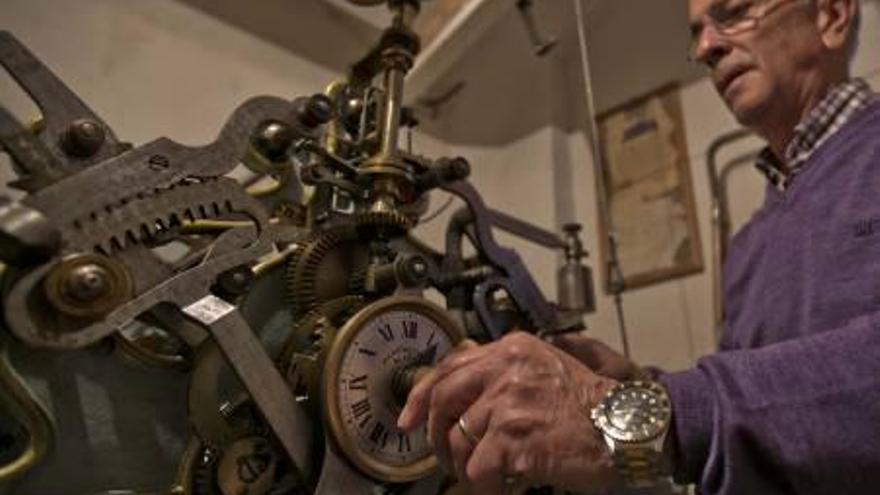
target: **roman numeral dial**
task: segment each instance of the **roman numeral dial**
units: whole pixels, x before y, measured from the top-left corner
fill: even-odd
[[[407,432],[397,429],[396,422],[403,404],[401,398],[392,385],[402,371],[416,367],[433,365],[452,350],[464,334],[443,309],[420,298],[408,297],[393,297],[378,301],[363,309],[341,328],[328,354],[323,377],[326,392],[324,410],[338,446],[353,464],[369,475],[385,481],[404,482],[422,478],[437,467],[423,430]]]

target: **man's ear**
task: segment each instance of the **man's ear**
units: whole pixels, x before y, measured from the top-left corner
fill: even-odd
[[[858,0],[817,0],[817,27],[824,45],[828,50],[836,50],[846,46],[851,32],[855,27],[855,23],[859,8]]]

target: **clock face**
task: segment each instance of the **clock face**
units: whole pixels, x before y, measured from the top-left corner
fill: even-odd
[[[435,365],[441,358],[450,352],[463,336],[443,310],[424,300],[415,298],[391,298],[366,307],[341,329],[328,358],[325,376],[326,412],[338,445],[353,463],[374,477],[387,481],[409,481],[426,475],[437,466],[423,429],[407,432],[397,429],[396,422],[406,399],[406,390],[401,391],[399,383],[408,370]]]

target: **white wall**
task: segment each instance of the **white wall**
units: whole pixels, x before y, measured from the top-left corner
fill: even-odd
[[[140,144],[162,135],[187,144],[199,144],[211,141],[234,108],[249,96],[268,94],[292,97],[321,91],[335,75],[326,69],[173,0],[82,0],[72,3],[49,0],[4,0],[0,5],[1,28],[10,31],[20,39],[114,128],[120,138]],[[6,103],[13,88],[4,75],[0,95]]]
[[[468,90],[442,108],[441,122],[432,124],[433,131],[446,138],[450,152],[470,158],[475,171],[473,180],[491,206],[516,214],[543,227],[559,231],[561,225],[573,219],[585,225],[584,236],[599,287],[599,252],[604,240],[598,238],[598,216],[594,172],[589,142],[583,130],[585,104],[574,32],[563,29],[572,16],[568,1],[554,4],[559,10],[544,17],[545,29],[560,36],[560,49],[545,60],[527,57],[511,21],[503,22],[473,48],[449,80],[466,80]],[[632,355],[638,362],[656,364],[671,370],[689,367],[699,356],[712,352],[715,346],[712,303],[710,202],[705,154],[713,138],[739,128],[705,77],[683,83],[681,95],[705,268],[702,273],[626,292],[622,299]],[[880,39],[876,36],[880,22],[878,2],[867,0],[864,4],[860,48],[854,63],[854,74],[868,78],[875,87],[880,87]],[[734,228],[744,223],[763,198],[763,181],[750,164],[734,169],[727,182]],[[626,99],[620,92],[618,74],[609,58],[614,52],[605,45],[590,48],[594,61],[605,72],[594,72],[596,90],[610,93],[595,95],[603,108]],[[510,239],[510,245],[518,248],[549,297],[555,297],[554,275],[560,258],[543,249]],[[592,334],[621,349],[621,343],[613,300],[605,295],[598,302],[598,312],[586,318]],[[648,56],[648,66],[658,66],[657,53],[633,40],[617,53],[617,64],[640,66]],[[719,156],[720,164],[761,147],[759,139],[751,138],[725,149]],[[600,22],[610,23],[614,14],[601,9],[589,13]],[[612,30],[607,26],[591,34],[600,37]],[[511,122],[510,108],[519,109],[519,117]],[[488,114],[500,114],[504,117],[489,119]],[[636,80],[626,86],[640,87]],[[625,69],[636,75],[637,68]],[[669,64],[680,64],[678,57]]]

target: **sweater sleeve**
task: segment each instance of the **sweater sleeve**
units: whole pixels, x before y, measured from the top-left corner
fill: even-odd
[[[751,350],[729,351],[702,358],[694,369],[662,375],[659,380],[668,388],[673,406],[672,444],[674,449],[675,479],[681,483],[697,483],[703,495],[756,494],[874,494],[880,484],[880,312],[852,320],[844,327]]]

